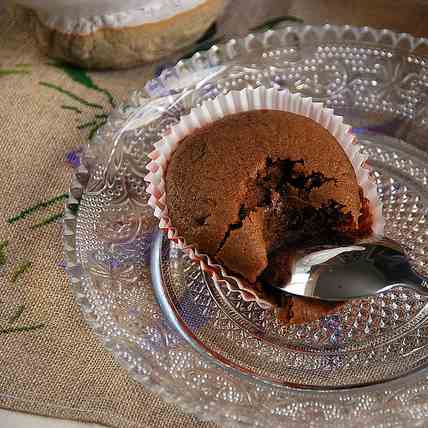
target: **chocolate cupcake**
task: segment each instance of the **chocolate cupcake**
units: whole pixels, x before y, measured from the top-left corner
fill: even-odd
[[[382,223],[377,203],[373,199],[373,186],[368,185],[367,171],[361,172],[363,160],[353,147],[348,147],[348,153],[335,136],[319,123],[327,116],[329,121],[337,121],[336,127],[341,139],[353,144],[352,135],[343,135],[344,125],[329,111],[311,103],[300,102],[300,108],[317,116],[319,120],[294,112],[263,108],[226,115],[192,130],[172,145],[162,180],[169,227],[173,227],[175,236],[191,246],[199,253],[208,255],[210,260],[221,265],[228,273],[240,279],[246,289],[252,289],[266,301],[274,302],[281,308],[280,315],[283,322],[308,322],[336,309],[336,305],[276,294],[273,286],[287,282],[289,275],[289,257],[297,248],[308,245],[346,243],[380,230]],[[282,96],[297,97],[278,92],[274,94],[276,106],[283,104]],[[208,104],[205,111],[215,111]],[[200,115],[194,115],[201,124]]]

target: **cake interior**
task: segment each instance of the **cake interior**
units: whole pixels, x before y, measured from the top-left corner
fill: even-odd
[[[261,211],[263,215],[263,236],[267,251],[267,265],[257,278],[256,284],[262,287],[263,291],[273,297],[276,302],[287,308],[287,318],[293,317],[290,299],[284,299],[284,293],[276,292],[273,286],[286,283],[290,276],[290,259],[292,251],[305,246],[347,244],[353,242],[356,238],[370,234],[371,227],[367,202],[360,191],[362,205],[361,214],[357,225],[350,212],[344,212],[344,206],[334,200],[318,201],[313,196],[314,190],[329,182],[335,181],[335,177],[328,177],[319,172],[313,172],[309,175],[302,172],[304,160],[278,159],[274,160],[268,157],[263,169],[259,171],[256,177],[248,180],[246,197],[240,206],[237,222],[230,224],[226,233],[217,250],[217,254],[221,251],[232,231],[241,228],[245,220],[254,212]],[[337,306],[326,303],[324,310]]]

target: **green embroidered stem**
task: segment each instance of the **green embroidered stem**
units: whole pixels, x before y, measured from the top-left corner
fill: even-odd
[[[22,263],[13,271],[11,281],[12,283],[16,283],[19,278],[24,274],[27,272],[28,272],[32,265],[30,261],[26,261]]]
[[[91,129],[88,135],[88,139],[91,140],[95,134],[98,129],[104,125],[107,121],[105,120],[99,123]]]
[[[48,200],[43,202],[41,202],[20,212],[14,216],[8,219],[7,221],[10,225],[14,223],[25,218],[37,210],[48,207],[68,197],[68,193],[63,193]]]
[[[5,265],[7,259],[6,250],[7,247],[9,243],[7,240],[2,240],[4,241],[0,241],[0,267]]]
[[[96,120],[88,122],[85,123],[77,126],[78,129],[82,129],[90,127],[94,127],[90,130],[89,137],[90,140],[98,128],[106,123],[106,119],[108,118],[108,114],[96,114],[95,117],[97,119],[104,119],[99,122]]]
[[[97,124],[97,123],[96,119],[95,121],[87,122],[83,124],[77,126],[78,129],[82,129],[86,128],[91,127]]]
[[[54,214],[50,216],[49,216],[40,222],[33,225],[31,227],[32,230],[37,229],[41,227],[49,224],[54,222],[59,219],[63,217],[64,213],[62,212]]]
[[[47,82],[41,81],[40,80],[39,84],[46,87],[53,89],[79,102],[84,105],[100,109],[104,109],[101,105],[94,103],[89,102],[78,96],[74,94],[69,91],[62,88],[58,86]]]
[[[41,323],[43,324],[40,324],[25,326],[12,327],[0,329],[0,335],[13,333],[18,332],[25,332],[37,330],[45,327],[45,324]]]
[[[69,205],[69,207],[68,207],[72,214],[75,215],[77,214],[80,204],[80,200],[78,203]]]
[[[11,69],[0,69],[0,77],[3,76],[11,75],[26,74],[30,74],[30,72],[29,70]]]
[[[71,110],[79,114],[83,113],[82,112],[81,110],[76,107],[67,105],[61,105],[61,107],[62,109]]]
[[[111,105],[112,108],[114,108],[116,107],[116,103],[115,103],[113,95],[106,89],[96,86],[94,89],[100,92],[105,94],[106,95],[110,105]]]
[[[95,84],[91,78],[85,70],[62,63],[58,62],[53,62],[49,64],[62,70],[74,81],[81,84],[90,89],[95,90],[102,93],[107,96],[108,101],[113,108],[115,107],[114,97],[112,95],[107,89],[102,88]]]
[[[250,29],[250,31],[259,31],[272,29],[274,26],[281,22],[288,21],[296,23],[300,23],[300,24],[304,22],[302,19],[294,16],[280,16],[269,20],[257,26]]]
[[[14,314],[9,318],[8,323],[11,324],[17,321],[21,316],[25,309],[25,305],[23,304],[22,304],[18,306]]]

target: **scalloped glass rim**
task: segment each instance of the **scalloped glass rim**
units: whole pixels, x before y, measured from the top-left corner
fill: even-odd
[[[96,139],[90,145],[98,144],[104,138],[111,138],[105,130],[115,128],[115,123],[121,116],[126,117],[127,106],[138,107],[145,95],[156,95],[156,91],[152,91],[153,84],[169,89],[174,87],[175,75],[190,74],[202,70],[208,65],[213,66],[222,62],[221,55],[223,50],[224,60],[234,60],[242,50],[248,53],[259,44],[275,47],[273,40],[291,35],[309,43],[322,41],[345,40],[341,36],[356,37],[348,40],[354,42],[383,45],[397,49],[402,49],[410,52],[422,46],[428,46],[428,38],[416,38],[408,34],[397,34],[388,30],[377,30],[366,27],[360,28],[344,26],[323,25],[325,26],[294,26],[279,30],[253,34],[241,39],[232,39],[223,46],[213,46],[210,50],[196,54],[190,59],[181,61],[172,69],[165,70],[160,77],[147,83],[145,92],[137,91],[132,94],[127,105],[119,107],[108,121],[107,126],[99,131]],[[75,239],[77,215],[75,210],[82,195],[89,176],[89,170],[82,164],[73,177],[70,190],[70,197],[66,204],[64,223],[64,244],[66,264],[72,289],[86,321],[105,346],[136,380],[142,383],[152,391],[158,393],[167,401],[178,405],[184,410],[195,414],[203,420],[211,420],[230,426],[250,426],[255,421],[250,417],[229,414],[221,408],[216,408],[215,403],[207,407],[187,400],[186,395],[178,396],[174,390],[164,383],[160,383],[155,379],[138,371],[120,356],[119,350],[126,345],[118,338],[107,336],[81,286],[82,268]],[[420,375],[425,374],[427,369],[387,383],[388,387],[402,389],[414,381],[421,380]],[[319,391],[311,391],[312,398],[319,397],[321,401],[337,401],[338,394]],[[374,391],[380,397],[385,384],[356,388],[359,392],[368,394]],[[306,397],[307,391],[295,391],[302,398]],[[370,423],[380,423],[384,420],[375,417]],[[425,405],[428,400],[423,394],[421,398]],[[309,35],[315,35],[315,39],[309,40]],[[300,425],[292,423],[290,427]],[[402,385],[405,378],[407,385]],[[403,425],[409,422],[402,420]],[[90,147],[86,153],[92,152]],[[414,423],[419,425],[419,420]],[[339,394],[346,392],[342,390]]]
[[[158,96],[163,94],[165,89],[169,90],[174,89],[177,75],[189,75],[210,67],[214,67],[222,62],[234,60],[242,51],[250,52],[258,48],[273,48],[282,44],[312,44],[318,42],[348,41],[354,43],[385,46],[394,49],[400,49],[410,52],[414,52],[419,48],[428,47],[428,38],[415,37],[407,33],[396,33],[387,29],[376,29],[369,27],[356,27],[348,25],[341,26],[328,24],[322,25],[293,25],[281,29],[252,33],[242,38],[233,38],[220,45],[214,45],[208,50],[195,53],[191,58],[179,61],[175,66],[164,69],[158,77],[148,81],[145,86],[145,90],[149,96]]]

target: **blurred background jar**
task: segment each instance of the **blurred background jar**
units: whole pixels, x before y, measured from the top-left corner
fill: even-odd
[[[285,17],[288,24],[299,22],[306,24],[345,24],[390,29],[396,32],[405,32],[418,36],[428,37],[428,0],[10,0],[31,9],[31,18],[35,36],[44,52],[54,58],[87,68],[97,69],[130,67],[156,61],[186,48],[202,37],[213,24],[217,22],[215,39],[224,34],[229,35],[244,34],[254,27],[275,17]]]
[[[16,0],[16,3],[31,10],[30,19],[37,40],[42,50],[52,58],[59,59],[89,69],[127,68],[156,61],[194,43],[207,31],[223,11],[225,0]]]

